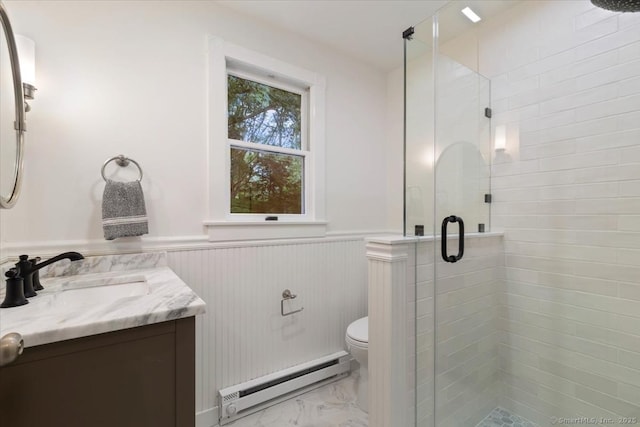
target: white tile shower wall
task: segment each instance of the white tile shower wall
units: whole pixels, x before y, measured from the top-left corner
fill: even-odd
[[[437,392],[436,426],[441,427],[448,426],[475,425],[498,405],[501,390],[499,370],[499,294],[502,284],[504,253],[502,235],[472,235],[466,237],[464,259],[457,263],[446,263],[441,259],[439,246],[435,249],[433,241],[425,241],[417,244],[415,257],[409,257],[407,281],[410,288],[407,313],[409,322],[416,321],[417,417],[419,427],[433,426],[434,314],[435,309],[437,328],[436,380]],[[434,307],[434,255],[437,281]]]
[[[168,254],[168,265],[207,302],[207,313],[197,318],[197,412],[208,411],[217,405],[216,398],[218,389],[258,377],[341,350],[345,349],[345,331],[350,322],[367,314],[366,260],[363,238],[334,238],[330,239],[251,246],[243,245],[174,252]],[[291,309],[305,307],[302,313],[283,318],[280,313],[281,293],[287,288],[298,295]]]
[[[508,11],[502,16],[486,23],[480,34],[480,72],[491,77],[495,125],[507,125],[507,150],[495,156],[492,175],[494,224],[505,231],[505,263],[506,285],[502,294],[500,355],[505,391],[501,405],[542,425],[549,425],[552,417],[610,417],[617,421],[619,416],[640,417],[640,205],[640,14],[617,14],[593,7],[589,1],[524,2]],[[509,52],[530,51],[526,60],[516,60]]]

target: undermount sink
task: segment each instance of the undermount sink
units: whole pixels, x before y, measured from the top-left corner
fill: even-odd
[[[121,299],[146,295],[150,293],[149,285],[144,276],[140,275],[128,276],[85,280],[79,279],[65,283],[62,290],[55,299],[54,305],[61,307],[66,307],[80,305],[100,305],[112,303]]]

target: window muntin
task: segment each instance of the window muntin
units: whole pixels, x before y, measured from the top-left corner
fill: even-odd
[[[308,91],[279,82],[275,85],[267,79],[240,71],[228,70],[227,77],[227,131],[230,161],[229,174],[229,214],[274,214],[303,216],[306,212],[305,202],[307,189],[305,175],[311,152],[305,150],[306,142]]]

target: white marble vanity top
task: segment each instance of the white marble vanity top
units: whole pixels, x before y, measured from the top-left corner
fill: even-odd
[[[139,254],[139,258],[134,255],[99,257],[93,257],[73,263],[60,263],[55,270],[42,271],[40,281],[44,288],[24,306],[0,309],[0,336],[12,332],[20,333],[28,347],[145,325],[197,315],[205,312],[205,303],[167,266],[164,254]],[[4,288],[0,295],[4,300]]]

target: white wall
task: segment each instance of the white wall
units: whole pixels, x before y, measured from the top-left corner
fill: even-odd
[[[384,73],[334,50],[264,24],[208,1],[8,1],[4,1],[16,32],[34,39],[37,47],[37,95],[29,116],[23,193],[15,209],[0,211],[0,258],[26,252],[39,255],[52,254],[71,247],[90,253],[169,249],[170,266],[208,302],[208,313],[198,318],[197,366],[199,426],[216,423],[216,390],[343,349],[346,325],[366,313],[366,272],[363,233],[387,230],[385,129],[386,85]],[[208,135],[207,98],[207,38],[212,35],[323,75],[326,79],[326,208],[330,238],[313,240],[265,243],[208,244],[202,222],[208,218],[207,169]],[[103,186],[100,169],[105,159],[122,153],[138,161],[144,170],[143,186],[149,219],[149,236],[109,242],[103,240],[100,215]],[[279,313],[280,296],[286,286],[296,293],[306,309],[299,315],[282,319]]]
[[[146,239],[203,235],[202,222],[207,216],[207,35],[214,35],[327,77],[326,107],[327,207],[328,230],[335,233],[387,229],[386,164],[384,149],[385,74],[331,49],[245,17],[212,2],[194,1],[10,1],[5,2],[16,32],[36,40],[38,91],[29,120],[24,189],[19,205],[13,210],[0,212],[4,249],[39,242],[80,241],[101,241],[100,207],[103,184],[99,169],[107,158],[122,153],[137,160],[146,172],[143,180],[151,231]]]
[[[403,119],[404,111],[403,107],[404,99],[403,85],[404,73],[403,68],[398,68],[389,73],[387,77],[387,116],[385,124],[386,131],[385,136],[386,140],[387,176],[387,213],[389,229],[399,233],[403,233],[403,195],[404,191],[403,174]]]

